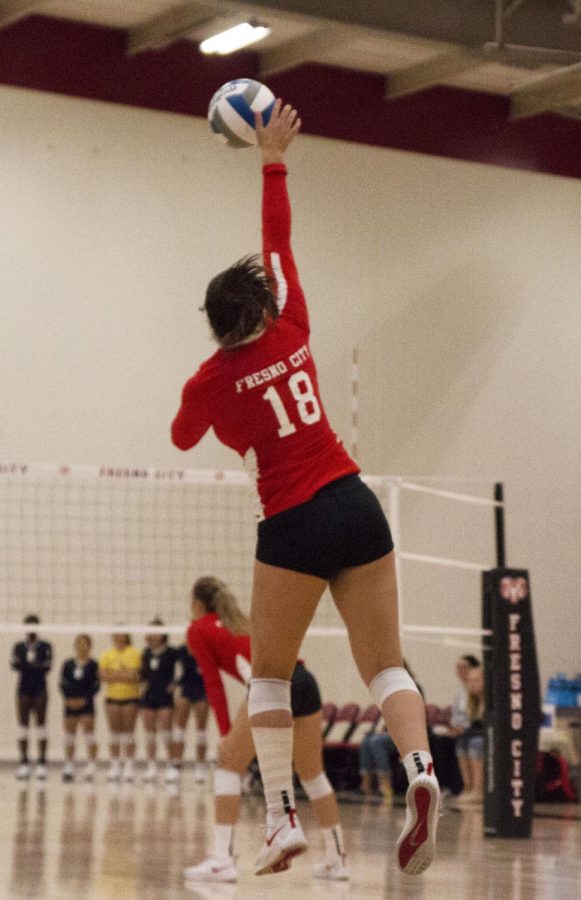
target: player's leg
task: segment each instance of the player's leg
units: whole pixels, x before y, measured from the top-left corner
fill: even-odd
[[[349,875],[346,865],[346,858],[344,840],[339,818],[338,806],[334,790],[326,775],[323,764],[322,715],[320,710],[310,715],[297,717],[294,721],[294,765],[303,787],[313,807],[324,841],[324,858],[322,862],[314,866],[314,877],[334,880],[347,880]]]
[[[120,764],[122,729],[122,706],[116,701],[107,699],[105,704],[106,716],[110,735],[109,748],[109,754],[110,762],[108,776],[108,780],[113,781],[119,779],[121,772]]]
[[[138,701],[125,703],[120,707],[121,715],[121,742],[125,760],[123,766],[123,779],[129,782],[134,780],[135,775],[134,766],[134,762],[136,750],[135,737],[135,729],[139,708]]]
[[[86,781],[91,781],[94,777],[96,769],[96,762],[98,749],[95,734],[95,715],[91,704],[91,712],[84,714],[80,717],[80,722],[84,737],[87,757],[85,766],[83,776]]]
[[[311,621],[326,584],[323,579],[255,561],[251,614],[252,668],[248,706],[250,722],[262,777],[267,807],[267,838],[256,864],[256,875],[285,870],[293,856],[306,851],[306,840],[295,815],[292,764],[293,736],[290,695],[290,680],[304,635]]]
[[[192,705],[191,701],[187,697],[181,696],[176,696],[175,701],[172,731],[171,758],[165,776],[165,782],[170,783],[177,782],[179,779],[183,762],[185,747],[185,733]]]
[[[410,784],[406,797],[407,809],[406,824],[398,842],[398,863],[407,874],[418,874],[430,864],[435,854],[435,836],[439,811],[439,787],[434,774],[427,733],[424,702],[415,684],[403,666],[400,642],[394,551],[373,562],[344,570],[331,580],[330,587],[336,606],[346,625],[354,658],[360,673],[381,711],[388,730],[400,752]]]
[[[43,780],[47,777],[46,762],[46,758],[48,743],[48,735],[46,725],[46,716],[47,712],[48,698],[46,694],[39,694],[34,697],[33,702],[32,711],[35,717],[36,725],[36,736],[38,744],[38,753],[36,769],[35,773],[38,780]]]
[[[63,722],[64,730],[65,763],[63,768],[62,779],[65,782],[73,782],[75,771],[74,761],[75,757],[76,735],[79,721],[79,717],[65,707],[65,713]]]
[[[171,758],[172,723],[173,719],[173,706],[165,706],[157,710],[156,721],[156,725],[159,742],[163,748],[168,762]]]
[[[16,706],[18,726],[18,747],[20,760],[16,775],[18,780],[27,780],[30,775],[30,766],[28,752],[30,715],[32,707],[33,699],[30,695],[21,694],[17,694],[16,701]]]
[[[234,836],[234,828],[239,818],[241,778],[255,754],[255,750],[248,718],[247,704],[245,702],[238,712],[227,735],[221,739],[218,746],[217,767],[214,774],[215,820],[214,845],[212,856],[198,865],[187,868],[183,873],[187,880],[197,881],[233,882],[237,880],[238,875],[233,854]]]
[[[207,701],[197,701],[194,706],[194,713],[196,724],[196,757],[198,761],[205,762],[206,758],[207,742],[207,726],[209,714],[209,705]]]
[[[195,778],[198,783],[204,783],[206,775],[206,766],[205,766],[207,746],[207,726],[209,711],[209,704],[204,700],[200,700],[194,704],[194,713],[196,725],[195,739],[196,753],[196,761]]]
[[[147,765],[143,781],[154,782],[157,776],[157,765],[156,761],[157,757],[157,710],[153,708],[144,706],[142,709],[142,718],[145,735],[145,741]]]

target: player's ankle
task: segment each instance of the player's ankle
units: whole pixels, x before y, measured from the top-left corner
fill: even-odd
[[[410,785],[419,775],[426,775],[435,777],[433,761],[432,757],[429,751],[421,750],[414,750],[404,756],[403,762]]]

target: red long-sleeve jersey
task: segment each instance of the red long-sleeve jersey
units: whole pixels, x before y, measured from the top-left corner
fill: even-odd
[[[246,635],[235,635],[226,628],[215,613],[208,613],[190,624],[187,634],[188,648],[197,661],[204,683],[208,700],[215,714],[219,730],[222,736],[228,733],[230,726],[229,708],[221,675],[222,670],[241,683],[248,683],[250,676],[250,638]]]
[[[291,211],[286,185],[286,167],[280,163],[264,166],[262,217],[264,266],[275,282],[279,316],[256,340],[233,349],[220,349],[203,364],[183,389],[181,407],[172,425],[172,440],[182,451],[192,448],[211,426],[222,442],[239,453],[256,484],[260,505],[260,517],[268,517],[309,500],[325,484],[359,470],[330,426],[321,402],[316,369],[310,350],[308,313],[291,248]]]

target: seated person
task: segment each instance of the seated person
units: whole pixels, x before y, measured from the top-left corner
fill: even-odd
[[[365,735],[359,749],[359,770],[361,778],[361,786],[363,793],[367,796],[371,796],[373,792],[373,771],[377,773],[378,788],[386,804],[390,804],[393,799],[393,791],[391,781],[391,757],[397,750],[395,743],[386,730],[384,726],[380,732]]]

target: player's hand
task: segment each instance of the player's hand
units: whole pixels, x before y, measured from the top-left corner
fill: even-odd
[[[263,164],[282,162],[285,151],[300,129],[301,121],[296,110],[289,104],[283,106],[281,100],[277,99],[273,108],[271,116],[267,125],[263,125],[261,112],[255,114],[257,140],[261,151]]]

